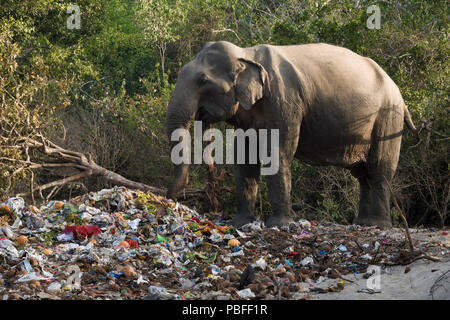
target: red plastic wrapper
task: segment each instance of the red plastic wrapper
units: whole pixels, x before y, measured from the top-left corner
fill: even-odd
[[[129,243],[131,249],[134,249],[139,247],[139,245],[137,241],[133,239],[126,239],[125,241]]]
[[[101,231],[99,227],[95,225],[87,226],[80,226],[77,225],[73,226],[69,226],[65,228],[65,229],[60,232],[65,233],[72,233],[75,239],[77,236],[82,237],[89,237],[95,236],[101,233]]]

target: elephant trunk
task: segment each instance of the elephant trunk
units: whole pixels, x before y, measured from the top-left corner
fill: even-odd
[[[178,141],[172,141],[171,137],[173,132],[178,129],[182,129],[189,130],[190,120],[193,119],[197,111],[197,99],[192,96],[188,97],[186,93],[188,91],[177,84],[177,86],[174,91],[168,106],[166,121],[166,127],[171,150],[180,142]],[[174,164],[174,178],[167,191],[167,197],[176,200],[177,193],[186,186],[189,180],[189,163]],[[190,141],[183,141],[185,147],[182,152],[187,152],[190,157]]]

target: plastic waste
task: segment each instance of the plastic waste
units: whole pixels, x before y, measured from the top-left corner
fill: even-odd
[[[5,236],[10,239],[13,238],[14,238],[15,234],[14,233],[9,226],[4,226],[6,227],[0,227],[0,237],[3,236]]]
[[[137,238],[133,239],[126,239],[125,241],[128,243],[129,247],[129,248],[134,249],[139,247],[139,242],[138,244]]]
[[[303,229],[310,230],[311,228],[311,223],[305,219],[300,219],[298,222],[299,226]]]
[[[52,279],[53,277],[52,275],[48,273],[45,276],[44,274],[42,275],[36,272],[31,272],[19,278],[16,282],[27,282],[35,280],[40,281],[47,281]]]
[[[306,257],[299,263],[303,266],[307,266],[313,264],[314,261],[312,257],[308,256],[309,257]]]
[[[265,271],[265,270],[267,266],[267,264],[263,257],[260,258],[253,264],[257,267],[264,271]]]
[[[304,230],[302,230],[299,235],[296,236],[296,239],[300,240],[304,239],[307,239],[311,237],[311,235],[308,231]]]
[[[73,233],[61,233],[57,235],[57,240],[60,241],[70,241],[74,240],[74,236]]]
[[[215,265],[211,265],[207,267],[210,269],[211,269],[211,273],[214,275],[218,275],[221,271],[219,267]]]
[[[137,231],[138,225],[139,227],[139,222],[142,220],[138,218],[128,222],[129,227],[134,231]]]
[[[177,299],[177,296],[173,294],[167,292],[167,291],[165,288],[157,286],[149,286],[148,291],[150,293],[150,297],[149,295],[150,300],[170,300]]]
[[[210,237],[209,238],[212,242],[217,243],[219,243],[223,241],[223,239],[221,235],[218,231],[214,230],[211,233]]]
[[[189,290],[193,288],[195,284],[195,282],[189,279],[182,279],[180,280],[181,284],[181,288],[184,290]]]
[[[19,197],[12,197],[8,199],[6,203],[13,212],[17,214],[19,218],[22,218],[23,212],[25,209],[25,203],[23,198]]]
[[[252,289],[247,288],[242,290],[237,291],[237,293],[239,297],[244,299],[249,298],[254,298],[255,296],[255,294],[250,290]]]
[[[66,234],[72,234],[74,239],[78,237],[90,237],[95,236],[101,233],[101,231],[99,227],[95,225],[90,225],[92,226],[69,226],[62,230],[61,233]]]
[[[54,282],[52,283],[47,287],[47,291],[52,292],[60,292],[61,288],[61,284],[58,282]]]
[[[255,221],[244,225],[241,227],[242,231],[247,232],[254,232],[261,231],[262,229],[262,222],[260,221]]]
[[[384,262],[398,262],[404,242],[404,235],[401,229],[381,232],[375,228],[358,226],[344,226],[328,223],[313,223],[305,219],[288,223],[279,228],[266,228],[260,220],[237,229],[226,225],[226,220],[214,221],[190,208],[148,192],[134,191],[118,187],[82,195],[66,201],[50,201],[39,208],[27,205],[20,198],[7,201],[0,206],[0,215],[18,210],[14,221],[0,227],[0,292],[5,291],[5,282],[11,285],[7,292],[17,292],[25,299],[32,297],[69,299],[125,299],[131,297],[141,299],[250,299],[257,295],[264,299],[277,299],[277,291],[283,298],[292,299],[322,293],[336,292],[344,287],[334,270],[338,270],[344,276],[366,272],[375,254]],[[411,233],[417,247],[435,250],[433,255],[448,255],[447,238],[439,232],[418,229]],[[83,290],[76,290],[76,283],[70,280],[76,275],[67,272],[69,266],[79,266],[83,271]],[[20,235],[29,240],[20,245],[17,239]],[[37,289],[44,290],[30,295],[30,288]],[[433,242],[421,242],[421,238],[429,239],[433,235]],[[317,286],[323,283],[327,284],[323,289]],[[313,254],[303,255],[313,249]]]
[[[374,244],[374,250],[377,251],[380,245],[380,244],[377,240]]]
[[[239,251],[228,254],[229,256],[236,257],[241,257],[245,255],[243,250],[239,250]]]
[[[0,242],[0,248],[3,248],[14,247],[13,242],[11,240],[5,239],[1,239]]]

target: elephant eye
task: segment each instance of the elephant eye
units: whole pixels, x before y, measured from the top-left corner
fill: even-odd
[[[208,83],[210,81],[206,78],[208,77],[202,76],[204,77],[199,78],[198,83],[201,87],[202,86]]]

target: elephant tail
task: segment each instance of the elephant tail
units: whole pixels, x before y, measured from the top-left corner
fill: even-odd
[[[413,122],[412,121],[411,116],[405,103],[404,105],[404,120],[409,130],[410,129],[413,133],[417,133],[418,131]]]

